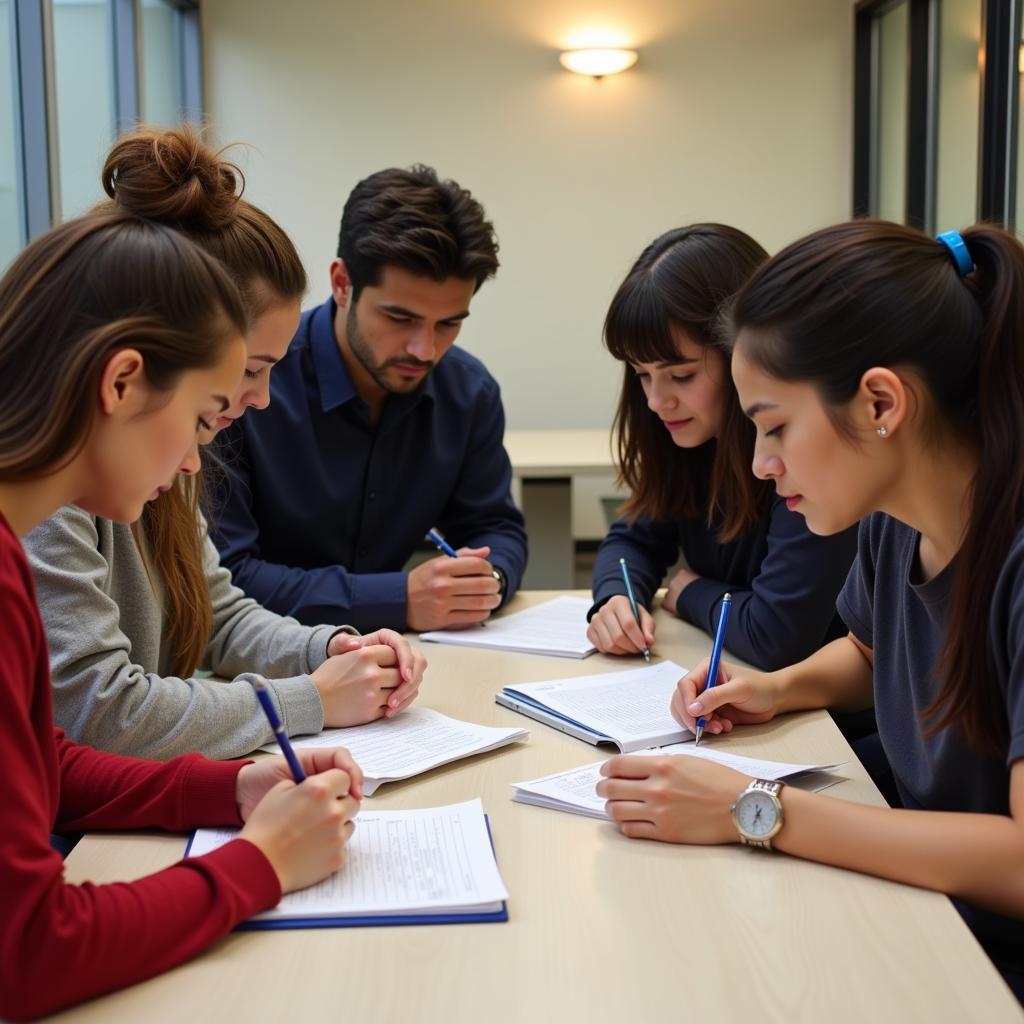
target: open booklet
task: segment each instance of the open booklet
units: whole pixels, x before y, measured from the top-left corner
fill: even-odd
[[[582,659],[597,650],[587,638],[587,613],[593,602],[586,598],[563,595],[513,614],[497,617],[477,626],[464,629],[430,631],[420,634],[419,639],[440,643]]]
[[[520,802],[607,820],[605,800],[596,794],[595,787],[601,779],[600,770],[603,763],[599,761],[574,769],[526,782],[513,784],[513,800]],[[706,759],[725,765],[753,778],[770,779],[784,779],[803,788],[816,789],[825,788],[838,780],[827,773],[837,768],[838,764],[816,765],[778,763],[732,754],[709,747],[676,744],[656,749],[637,751],[638,756],[681,755]]]
[[[603,674],[504,687],[495,697],[498,703],[593,744],[611,743],[625,753],[694,739],[693,734],[674,720],[669,710],[671,698],[679,679],[688,671],[673,662],[667,661],[651,666]]]
[[[360,811],[347,850],[346,862],[341,870],[316,885],[285,895],[277,906],[238,926],[243,929],[444,923],[507,920],[507,894],[496,863],[487,822],[479,798],[464,803],[434,808],[399,811]],[[232,829],[199,829],[194,833],[185,854],[198,857],[231,841],[238,833]]]
[[[528,730],[522,729],[487,727],[454,719],[432,709],[413,706],[391,719],[382,719],[360,726],[325,730],[318,734],[292,740],[292,747],[346,747],[364,773],[364,792],[370,797],[381,784],[411,777],[446,763],[495,749],[528,737]],[[260,749],[280,754],[278,744],[268,744]]]

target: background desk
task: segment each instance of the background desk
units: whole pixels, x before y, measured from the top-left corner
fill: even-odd
[[[511,895],[506,924],[335,929],[233,934],[200,957],[170,973],[61,1015],[60,1021],[145,1024],[220,1022],[499,1022],[765,1021],[794,1022],[1021,1021],[1024,1015],[948,901],[943,896],[799,860],[734,847],[690,848],[624,839],[610,823],[510,802],[510,784],[591,762],[602,756],[595,748],[494,704],[493,695],[504,683],[596,673],[637,664],[595,655],[582,661],[424,645],[431,663],[420,701],[451,715],[487,724],[531,727],[527,743],[437,769],[426,776],[382,787],[372,805],[399,808],[439,805],[481,796],[490,818],[500,870]],[[808,712],[712,741],[718,746],[751,755],[800,762],[833,762],[853,756],[826,713]],[[102,882],[135,878],[173,862],[183,851],[185,838],[149,835],[85,837],[67,861],[69,880]],[[656,654],[689,666],[707,653],[708,637],[659,611]],[[841,769],[849,778],[828,793],[877,805],[882,800],[857,762]],[[519,594],[510,610],[550,595]]]
[[[610,447],[610,435],[607,429],[588,430],[540,430],[506,431],[504,443],[512,464],[513,474],[521,483],[521,501],[529,538],[529,560],[523,584],[524,589],[565,589],[573,586],[574,542],[572,523],[572,481],[575,476],[605,475],[614,470]]]

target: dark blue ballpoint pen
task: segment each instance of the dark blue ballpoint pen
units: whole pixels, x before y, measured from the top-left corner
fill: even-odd
[[[633,590],[627,565],[624,558],[620,558],[619,563],[633,614],[642,635],[643,629],[638,606]],[[651,656],[649,647],[645,644],[642,649],[642,653],[645,661],[649,663]]]
[[[296,783],[304,782],[306,776],[291,745],[272,700],[269,690],[261,679],[257,677],[253,683],[256,694],[278,743],[291,771]]]
[[[713,644],[708,670],[705,692],[713,687],[717,681],[718,671],[731,605],[731,594],[726,593],[722,600],[719,619]],[[695,745],[700,743],[706,723],[705,717],[702,715],[696,722]]]
[[[426,535],[426,539],[433,543],[441,552],[451,558],[458,558],[457,553],[436,530],[430,529]]]

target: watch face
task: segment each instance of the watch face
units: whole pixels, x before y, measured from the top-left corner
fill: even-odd
[[[751,838],[763,838],[771,834],[778,820],[778,810],[775,802],[768,793],[756,791],[744,793],[736,803],[735,819],[739,828]]]

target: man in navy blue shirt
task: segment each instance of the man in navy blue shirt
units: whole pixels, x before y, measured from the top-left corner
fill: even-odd
[[[236,583],[265,607],[308,623],[343,621],[361,628],[432,629],[483,622],[519,585],[528,555],[523,519],[510,497],[511,467],[503,446],[504,416],[498,385],[478,359],[453,345],[478,288],[497,271],[497,243],[481,206],[467,191],[425,167],[383,170],[359,182],[343,209],[338,254],[330,268],[331,298],[303,316],[289,351],[273,371],[270,407],[224,430],[220,450],[227,474],[213,534]],[[402,568],[430,528],[438,528],[459,556],[435,556],[407,573]]]

